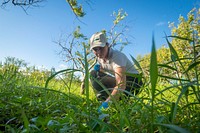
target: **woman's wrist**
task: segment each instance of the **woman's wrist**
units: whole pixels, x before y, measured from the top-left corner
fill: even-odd
[[[105,102],[109,102],[110,100],[110,95],[105,101]]]

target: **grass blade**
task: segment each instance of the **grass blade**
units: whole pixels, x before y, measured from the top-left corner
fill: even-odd
[[[176,62],[174,61],[178,60],[179,60],[179,59],[178,55],[176,51],[172,45],[169,41],[167,37],[166,36],[166,40],[170,49],[171,53],[171,57],[172,61]]]
[[[84,56],[85,66],[85,82],[84,80],[85,84],[86,96],[87,102],[86,100],[88,109],[89,107],[89,74],[88,65],[87,58],[86,49],[84,46],[84,52],[85,58]],[[90,110],[89,109],[89,111],[90,111]]]
[[[168,76],[162,75],[157,75],[160,77],[167,79],[181,81],[188,81],[189,83],[189,80],[181,78],[176,78]]]
[[[188,41],[193,42],[193,40],[186,38],[185,38],[178,36],[168,36],[166,37],[176,38],[181,40],[185,40]]]
[[[156,125],[166,127],[176,131],[180,133],[189,133],[189,131],[187,131],[187,130],[175,125],[169,124],[162,124],[157,123],[153,124]]]
[[[168,65],[164,64],[158,64],[158,66],[167,68],[173,70],[177,71],[176,70],[176,69]]]
[[[193,68],[200,64],[200,61],[196,62],[195,62],[190,65],[189,66],[187,70],[184,72],[186,73]]]
[[[21,111],[24,124],[25,129],[28,133],[30,130],[29,126],[30,124],[26,115],[23,108],[22,109]]]
[[[152,45],[151,59],[150,62],[150,77],[151,87],[152,95],[151,93],[152,97],[152,101],[150,102],[152,102],[151,115],[151,123],[154,123],[154,99],[156,87],[157,80],[158,76],[157,61],[156,49],[155,46],[154,38],[153,36]],[[151,132],[153,133],[153,124],[151,124]]]
[[[172,123],[174,120],[177,112],[178,104],[180,100],[183,95],[184,94],[185,94],[188,89],[188,86],[187,86],[183,87],[183,88],[175,104],[174,109],[172,113],[173,114],[172,117]]]
[[[154,97],[156,85],[158,76],[157,60],[157,58],[156,51],[154,39],[153,37],[153,42],[151,55],[150,70],[150,79],[151,83],[152,95],[152,100],[154,100]]]
[[[48,86],[49,81],[52,79],[57,75],[64,72],[69,72],[67,73],[79,71],[81,70],[73,69],[63,69],[65,70],[61,70],[51,75],[47,80],[45,84],[45,88],[49,87]]]
[[[142,68],[139,63],[134,57],[130,55],[132,60],[134,63],[139,69],[139,71],[140,69],[142,73],[143,72]]]

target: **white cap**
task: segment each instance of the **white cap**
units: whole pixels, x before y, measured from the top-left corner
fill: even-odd
[[[91,50],[95,47],[105,47],[105,46],[107,42],[107,40],[105,34],[102,33],[102,32],[98,32],[94,34],[93,34],[91,38],[90,39],[90,50]]]

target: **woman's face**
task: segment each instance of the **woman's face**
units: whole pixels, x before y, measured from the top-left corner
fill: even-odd
[[[107,54],[108,48],[107,46],[103,47],[97,47],[93,48],[93,52],[97,57],[101,58],[105,58]]]

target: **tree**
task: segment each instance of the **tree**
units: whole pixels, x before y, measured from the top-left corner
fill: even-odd
[[[31,7],[39,7],[41,4],[42,3],[46,1],[47,0],[3,0],[2,4],[1,5],[2,8],[5,8],[7,4],[11,4],[10,3],[14,5],[14,6],[18,6],[22,8],[25,12],[26,14],[27,12],[27,10]],[[78,19],[78,17],[82,17],[85,15],[85,11],[84,13],[83,8],[81,4],[78,4],[77,0],[66,0],[66,1],[69,5],[76,16]],[[84,1],[89,4],[89,0]]]
[[[62,37],[57,41],[55,41],[56,45],[57,43],[61,49],[59,53],[67,64],[68,68],[76,69],[80,70],[80,78],[82,81],[81,88],[81,92],[83,95],[84,91],[85,70],[85,62],[84,57],[87,56],[87,61],[89,65],[89,69],[91,69],[94,65],[94,63],[96,63],[93,55],[88,51],[89,49],[88,39],[85,35],[81,33],[80,29],[81,29],[79,25],[71,34],[66,37]],[[87,49],[86,53],[84,53],[84,49],[86,48]]]
[[[177,55],[179,59],[179,62],[176,58],[175,63],[173,63],[174,58],[170,53],[170,48],[163,45],[161,48],[157,49],[157,60],[159,67],[159,74],[162,75],[175,78],[185,78],[186,76],[184,71],[186,71],[189,66],[195,61],[199,60],[200,42],[200,23],[199,25],[200,19],[200,9],[195,9],[194,7],[188,14],[186,19],[182,16],[179,17],[179,22],[177,26],[176,27],[174,23],[169,23],[169,27],[171,27],[171,35],[166,37],[170,44],[171,44],[177,53]],[[150,56],[150,54],[147,54],[142,57],[140,56],[137,58],[139,61],[141,65],[144,70],[146,76],[148,76]],[[193,72],[190,76],[191,80],[194,76],[194,73]],[[167,68],[171,67],[177,70],[177,71],[172,70]],[[165,66],[167,65],[168,67],[163,67],[163,63]],[[168,40],[171,38],[171,41]]]
[[[199,59],[200,43],[200,7],[199,9],[193,8],[188,14],[186,19],[182,16],[179,17],[179,23],[177,27],[173,24],[175,23],[171,23],[170,26],[172,28],[171,32],[172,36],[171,35],[172,39],[171,43],[174,48],[177,52],[178,56],[179,57],[181,61],[179,62],[180,63],[176,62],[176,67],[177,67],[179,72],[181,73],[187,69],[192,63],[197,61]],[[195,75],[181,75],[180,73],[179,77],[186,76],[187,78],[191,78]]]
[[[177,38],[173,38],[172,43],[172,44],[176,50],[177,50],[180,57],[184,57],[188,55],[189,53],[194,52],[191,48],[191,41],[194,40],[196,45],[199,45],[200,41],[199,42],[200,30],[200,25],[199,27],[200,19],[200,8],[198,9],[193,8],[188,14],[186,19],[182,16],[179,17],[179,25],[176,27],[173,22],[172,24],[171,22],[170,26],[172,30],[171,31],[172,36],[178,36],[182,38],[187,38],[187,40],[185,40]]]
[[[18,6],[22,8],[25,12],[26,14],[27,12],[27,10],[31,7],[39,7],[40,4],[46,0],[19,0],[21,1],[17,0],[3,0],[2,4],[1,5],[2,8],[5,8],[7,4],[11,3],[12,4],[15,6]]]
[[[69,67],[81,70],[81,77],[82,81],[81,90],[81,94],[84,94],[84,89],[85,71],[85,63],[84,58],[85,54],[86,54],[88,60],[87,61],[89,65],[89,68],[87,69],[91,70],[96,62],[96,59],[93,53],[91,51],[90,53],[90,48],[88,39],[84,34],[80,32],[80,26],[78,26],[73,33],[68,36],[67,39],[60,38],[59,41],[55,42],[57,44],[61,47],[61,51],[58,53],[60,54],[65,58],[68,60],[65,60]],[[116,45],[120,45],[121,47],[120,49],[122,50],[124,46],[125,46],[130,43],[129,42],[126,36],[127,25],[123,25],[122,21],[124,20],[127,15],[128,14],[121,9],[116,13],[115,11],[113,14],[114,19],[113,21],[113,25],[110,30],[106,31],[105,29],[102,29],[102,33],[103,32],[108,35],[107,36],[111,47],[115,47]],[[85,53],[83,52],[85,47],[86,51],[86,53]]]
[[[5,6],[9,3],[11,3],[16,6],[22,6],[20,7],[25,6],[23,7],[30,6],[34,6],[38,5],[42,2],[46,0],[19,0],[21,1],[15,0],[3,0],[2,5],[3,6]]]

